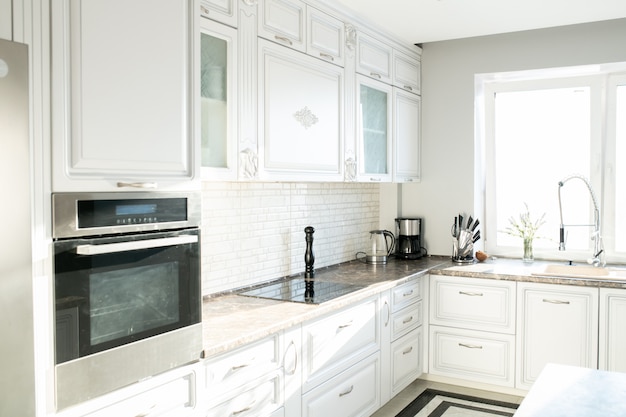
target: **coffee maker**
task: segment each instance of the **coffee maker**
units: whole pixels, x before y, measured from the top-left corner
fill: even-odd
[[[396,245],[395,257],[402,259],[419,259],[425,254],[425,250],[421,245],[421,218],[396,218]]]

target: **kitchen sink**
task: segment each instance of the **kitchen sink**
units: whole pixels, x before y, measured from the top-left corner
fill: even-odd
[[[584,278],[588,279],[609,280],[626,280],[626,268],[604,267],[595,267],[588,265],[572,265],[550,264],[539,270],[532,272],[532,275],[537,276],[564,277]]]

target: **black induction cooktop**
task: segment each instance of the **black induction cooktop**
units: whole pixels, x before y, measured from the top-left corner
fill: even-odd
[[[238,293],[241,295],[269,299],[314,304],[319,304],[339,297],[366,287],[361,285],[332,282],[316,281],[309,281],[311,291],[307,292],[306,284],[304,278],[296,278],[285,281],[274,282],[255,288]]]

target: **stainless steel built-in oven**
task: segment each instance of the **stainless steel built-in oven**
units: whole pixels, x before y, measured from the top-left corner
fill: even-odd
[[[200,272],[200,197],[193,193],[68,193],[53,195],[56,391],[57,409],[61,409],[179,366],[199,359],[202,349]]]

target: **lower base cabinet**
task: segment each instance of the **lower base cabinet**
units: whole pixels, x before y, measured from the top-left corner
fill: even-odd
[[[376,353],[303,395],[302,402],[302,417],[328,417],[332,416],[351,417],[368,417],[380,407],[380,362],[379,353]]]
[[[626,327],[626,289],[600,288],[600,322],[599,333],[600,337],[599,344],[599,368],[603,370],[621,372],[626,372],[626,333],[624,330]]]
[[[423,366],[422,362],[423,342],[423,337],[422,326],[416,329],[394,341],[391,345],[392,368],[391,383],[391,396],[393,397],[399,393],[422,374]]]
[[[277,408],[281,406],[281,384],[282,380],[277,372],[275,375],[271,375],[266,379],[263,378],[234,391],[231,398],[213,407],[206,413],[201,415],[207,417],[222,417],[227,416],[250,417],[272,416],[280,414]]]

